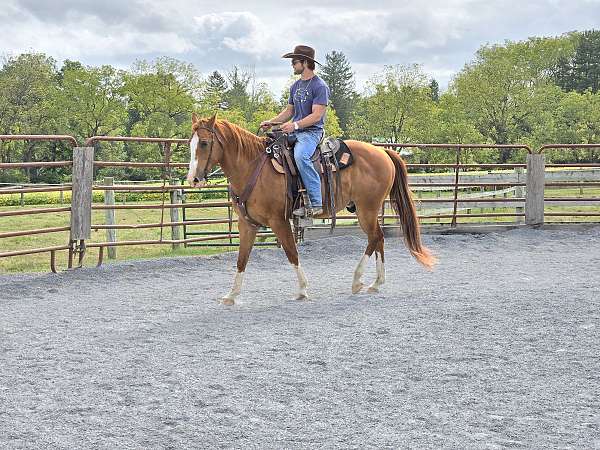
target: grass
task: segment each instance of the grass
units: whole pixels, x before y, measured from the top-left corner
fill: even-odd
[[[175,255],[180,256],[205,255],[231,250],[225,247],[190,247],[173,250],[170,245],[137,245],[117,247],[117,260],[152,258]],[[0,217],[0,231],[4,232],[65,226],[69,226],[69,211],[60,213],[39,214],[24,216]],[[69,231],[0,239],[0,252],[37,248],[69,244]],[[0,258],[0,272],[24,272],[49,271],[49,253],[4,258]],[[161,219],[161,210],[116,210],[116,224],[160,223]],[[117,229],[117,237],[118,241],[133,240],[154,240],[160,238],[160,228],[144,228],[140,229]],[[193,218],[212,219],[221,218],[227,214],[226,208],[195,209]],[[92,230],[91,238],[88,243],[106,241],[106,230]],[[98,257],[98,249],[89,249],[85,259],[85,265],[95,264]],[[92,224],[105,224],[105,211],[92,211]],[[228,232],[227,223],[217,225],[203,225],[202,230]],[[57,262],[60,267],[67,267],[67,251],[57,252]],[[171,239],[171,227],[165,227],[163,231],[164,239]],[[0,211],[19,210],[19,207],[2,207]],[[169,210],[165,210],[164,222],[170,222]],[[104,259],[105,263],[110,263],[105,252]],[[26,206],[29,210],[43,207]]]

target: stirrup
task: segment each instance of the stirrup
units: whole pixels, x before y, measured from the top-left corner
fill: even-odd
[[[309,208],[305,208],[304,206],[294,210],[292,214],[295,216],[302,217],[312,217],[323,213],[323,208],[321,207]]]

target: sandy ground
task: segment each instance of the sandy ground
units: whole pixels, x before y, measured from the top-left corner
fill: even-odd
[[[215,300],[230,289],[237,254],[129,262],[63,273],[0,276],[0,448],[335,448],[600,448],[600,227],[585,231],[518,230],[484,235],[425,236],[426,243],[440,258],[438,269],[429,274],[411,258],[399,239],[387,239],[387,282],[379,294],[351,295],[352,272],[364,249],[365,239],[346,237],[313,241],[301,246],[301,258],[310,282],[311,302],[294,302],[295,275],[279,248],[253,251],[242,294],[235,308],[219,305]],[[365,281],[374,279],[374,264],[371,260]]]

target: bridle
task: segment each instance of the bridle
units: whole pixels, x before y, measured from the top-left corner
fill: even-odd
[[[194,134],[197,134],[199,130],[203,129],[209,131],[217,140],[224,150],[224,144],[222,139],[214,127],[210,128],[205,126],[198,126],[194,132]],[[204,174],[203,179],[208,182],[208,169],[210,166],[210,162],[212,155],[214,142],[214,138],[210,140],[210,144],[208,156],[203,172]],[[201,142],[199,138],[195,151],[197,151],[199,146]]]

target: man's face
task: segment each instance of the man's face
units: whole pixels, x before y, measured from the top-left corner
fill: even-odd
[[[304,63],[300,60],[296,59],[292,59],[291,63],[294,71],[295,76],[296,75],[301,75],[304,69]]]

